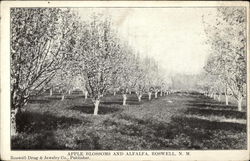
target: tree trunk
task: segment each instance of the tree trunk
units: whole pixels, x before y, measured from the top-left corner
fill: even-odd
[[[152,92],[148,92],[148,97],[149,95],[148,99],[151,100],[151,98]]]
[[[157,98],[157,92],[155,92],[155,98]]]
[[[88,92],[86,90],[85,92],[85,100],[86,100],[88,96]]]
[[[242,98],[239,98],[238,101],[238,111],[242,111]]]
[[[141,102],[141,99],[142,95],[140,95],[142,94],[138,95],[138,101]]]
[[[218,94],[213,94],[213,99],[216,100],[216,95]]]
[[[225,92],[225,102],[227,106],[228,104],[229,100],[228,102],[228,96]]]
[[[238,103],[238,111],[242,111],[242,102],[243,98],[240,92],[239,91],[238,97],[238,101],[237,99]]]
[[[161,90],[160,94],[161,98],[163,96],[163,92]]]
[[[226,91],[228,91],[227,87],[228,89],[228,84],[226,82],[225,92],[224,90],[225,94],[224,92],[225,96],[225,102],[227,106],[229,104],[228,97],[228,92]]]
[[[95,100],[94,107],[95,105],[94,111],[94,115],[98,115],[98,111],[100,100]]]
[[[126,104],[127,97],[126,94],[123,94],[123,105],[127,105]]]
[[[71,94],[71,90],[68,90],[68,94],[70,95]]]
[[[115,90],[113,93],[114,97],[116,94]]]
[[[17,115],[20,111],[20,109],[18,108],[14,109],[12,109],[11,112],[11,136],[15,136],[19,133],[17,131],[17,125],[16,127],[17,122],[16,119],[17,121],[16,117]]]
[[[219,93],[218,98],[219,103],[221,100],[221,93]]]
[[[50,96],[54,95],[53,94],[53,89],[51,87],[50,92]]]
[[[63,94],[61,98],[61,101],[63,101],[65,97],[64,94]]]

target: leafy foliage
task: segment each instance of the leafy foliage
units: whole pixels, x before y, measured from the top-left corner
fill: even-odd
[[[205,30],[207,35],[208,39],[207,43],[210,45],[212,53],[208,59],[205,69],[207,73],[214,76],[218,81],[223,83],[223,85],[219,84],[214,84],[214,88],[219,88],[223,87],[225,90],[229,89],[233,95],[239,102],[239,110],[241,110],[241,106],[242,98],[246,96],[246,41],[246,12],[245,8],[240,8],[224,7],[218,9],[216,18],[215,23],[212,24],[204,21],[206,28]]]
[[[57,8],[12,8],[11,11],[11,108],[22,108],[27,102],[31,93],[34,94],[40,93],[43,89],[51,80],[59,69],[61,69],[73,45],[72,43],[75,30],[74,24],[69,19],[70,11]]]

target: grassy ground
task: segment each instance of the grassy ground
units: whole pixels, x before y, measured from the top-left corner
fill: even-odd
[[[246,149],[246,107],[244,107],[245,112],[238,112],[237,107],[233,104],[226,106],[222,103],[217,102],[201,95],[189,94],[173,94],[148,101],[146,95],[142,97],[142,102],[138,102],[136,96],[132,94],[128,98],[128,105],[122,107],[122,95],[104,97],[100,105],[98,116],[93,116],[93,105],[90,99],[85,101],[83,97],[75,95],[67,96],[64,101],[60,101],[60,96],[44,96],[33,98],[27,106],[25,112],[18,117],[19,122],[18,126],[19,134],[11,139],[12,149],[66,149],[89,150],[147,150],[157,149],[161,150],[172,149]]]

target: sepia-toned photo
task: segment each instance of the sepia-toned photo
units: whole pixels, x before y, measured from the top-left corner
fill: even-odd
[[[20,5],[9,7],[8,46],[1,46],[8,49],[9,53],[2,53],[1,58],[8,56],[4,63],[8,64],[9,70],[2,66],[0,70],[6,73],[1,75],[9,79],[4,85],[1,81],[1,90],[7,95],[1,95],[1,115],[5,109],[4,116],[10,120],[4,123],[2,118],[1,125],[5,124],[10,152],[33,151],[65,151],[65,157],[54,158],[23,156],[11,156],[9,160],[40,160],[53,159],[58,160],[91,159],[92,154],[99,157],[110,155],[143,155],[153,157],[159,157],[163,155],[179,156],[182,150],[188,158],[190,152],[199,150],[206,151],[236,150],[248,152],[248,91],[247,63],[248,39],[248,3],[224,5],[195,6],[158,6],[112,5],[72,6],[54,5],[47,3],[43,6],[35,5],[28,6]],[[75,150],[80,151],[90,151],[81,156],[66,152]],[[9,104],[3,103],[5,99],[9,100]],[[121,151],[113,154],[112,151]],[[5,140],[2,136],[0,141]],[[4,88],[8,89],[6,93]]]

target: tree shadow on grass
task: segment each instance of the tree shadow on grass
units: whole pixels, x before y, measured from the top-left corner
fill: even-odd
[[[116,105],[122,105],[123,103],[123,101],[121,100],[115,100],[113,101],[106,101],[101,103],[104,105],[113,105],[111,104]]]
[[[85,100],[84,95],[67,95],[66,94],[65,99],[77,99],[82,98],[82,100]]]
[[[132,95],[127,95],[127,97],[126,104],[129,105],[140,105],[144,103],[150,101],[148,100],[148,96],[147,94],[143,94],[141,98],[141,102],[140,103],[136,95],[137,94],[130,94]],[[108,105],[113,105],[111,104],[118,105],[123,105],[123,100],[122,95],[115,95],[117,96],[110,95],[110,96],[103,98],[101,104]],[[153,94],[151,99],[154,100],[154,96]]]
[[[200,118],[189,118],[181,116],[176,116],[172,118],[171,122],[166,123],[152,119],[138,119],[127,115],[122,114],[118,115],[117,119],[108,119],[103,122],[103,126],[111,126],[117,128],[114,128],[117,133],[127,137],[131,137],[145,140],[145,143],[141,145],[141,149],[159,150],[174,149],[241,149],[246,148],[246,125],[236,123],[220,122],[198,119]],[[124,145],[123,149],[126,150],[126,146]],[[118,149],[122,149],[120,146]]]
[[[43,113],[39,113],[27,111],[24,111],[16,116],[17,122],[17,127],[18,135],[11,138],[11,149],[14,150],[25,150],[23,149],[32,150],[41,150],[45,149],[48,150],[65,149],[65,145],[63,145],[59,142],[57,140],[54,133],[59,129],[65,129],[65,130],[71,126],[76,125],[80,125],[84,123],[88,123],[90,121],[86,120],[80,120],[75,118],[71,118],[63,116],[56,116],[52,114],[47,112]]]
[[[101,103],[101,104],[106,105],[113,105],[111,104],[119,105],[123,105],[123,99],[121,98],[117,98],[115,99],[108,99],[110,100],[104,99]],[[126,101],[126,104],[129,105],[138,105],[143,104],[144,101],[143,98],[141,102],[139,102],[137,96],[136,98],[132,97],[128,97]]]
[[[122,95],[114,95],[116,96],[111,95],[106,97],[105,97],[101,100],[101,104],[106,105],[113,105],[111,104],[118,105],[122,105],[123,104],[123,100]]]
[[[246,125],[244,124],[235,123],[227,122],[221,122],[205,120],[197,118],[178,117],[173,117],[175,118],[172,118],[172,123],[179,126],[183,127],[187,126],[191,128],[191,129],[198,128],[206,130],[221,130],[237,132],[246,132]]]
[[[177,137],[173,138],[181,144],[182,143],[187,145],[182,148],[193,149],[242,149],[246,148],[246,131],[247,129],[245,124],[234,123],[228,122],[221,122],[205,120],[197,118],[177,117],[173,117],[170,123],[168,128],[171,128],[173,132]]]
[[[17,128],[18,132],[33,133],[39,133],[42,131],[47,131],[54,130],[58,128],[67,128],[75,124],[79,124],[83,121],[75,118],[71,118],[63,116],[56,116],[48,112],[40,113],[33,112],[27,111],[25,111],[16,116],[17,122]]]
[[[39,95],[31,95],[29,98],[28,103],[33,104],[44,104],[49,103],[52,101],[50,100],[46,97]]]
[[[18,135],[11,138],[11,150],[60,150],[60,149],[64,150],[66,147],[57,142],[54,134],[53,131],[42,131],[39,133],[28,134],[26,133],[19,133]]]
[[[56,96],[52,96],[46,97],[50,100],[61,100],[62,98],[62,96],[60,95]]]
[[[226,103],[219,102],[212,100],[214,101],[204,100],[205,101],[199,100],[193,100],[195,101],[190,100],[186,105],[188,106],[202,108],[211,108],[220,109],[224,110],[222,109],[229,110],[237,110],[237,107],[236,106],[231,104],[227,105],[224,104]]]
[[[44,104],[52,102],[50,101],[52,100],[44,99],[30,99],[28,102],[28,103],[33,104]]]
[[[110,106],[112,107],[102,104],[100,104],[98,110],[98,114],[103,115],[110,114],[122,111],[123,109],[116,107],[114,107]],[[89,114],[93,114],[94,112],[94,105],[86,104],[85,105],[79,106],[70,107],[71,110],[75,110],[79,111],[83,113]]]
[[[233,118],[242,119],[246,119],[246,112],[242,112],[233,110],[234,111],[230,110],[226,110],[222,109],[224,110],[218,109],[209,109],[193,108],[188,108],[188,110],[184,113],[189,114],[191,114],[203,116],[211,116],[209,115],[218,116],[223,116],[227,118]]]

